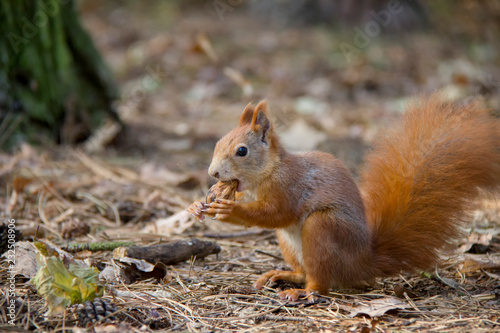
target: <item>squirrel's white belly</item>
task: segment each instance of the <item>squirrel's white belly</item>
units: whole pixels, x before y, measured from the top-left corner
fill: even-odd
[[[285,228],[279,229],[280,234],[282,239],[294,253],[300,265],[304,266],[302,246],[302,239],[301,235],[302,231],[302,223],[295,223]]]

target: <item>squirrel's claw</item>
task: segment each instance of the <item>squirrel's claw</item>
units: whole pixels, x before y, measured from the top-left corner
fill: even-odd
[[[303,289],[289,289],[279,292],[279,297],[283,300],[287,300],[295,302],[299,300],[299,298],[304,297],[307,299],[307,302],[312,304],[315,303],[318,298],[314,295],[314,291],[313,290]]]
[[[204,214],[203,214],[205,209],[205,205],[203,202],[199,201],[195,201],[189,206],[187,210],[192,216],[201,221],[203,221],[205,218]]]
[[[231,200],[222,199],[218,199],[208,204],[201,201],[197,201],[193,203],[189,206],[187,210],[192,216],[201,221],[205,220],[205,215],[209,215],[214,220],[218,220],[223,221],[228,219],[231,215],[236,204],[236,202]]]

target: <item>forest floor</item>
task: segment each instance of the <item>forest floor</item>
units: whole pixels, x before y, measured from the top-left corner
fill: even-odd
[[[381,280],[367,290],[334,290],[314,304],[279,300],[276,291],[287,286],[283,283],[257,292],[251,285],[261,273],[273,269],[286,269],[273,230],[244,229],[214,221],[198,222],[183,211],[192,201],[203,198],[213,181],[206,174],[215,142],[236,125],[245,104],[266,98],[285,147],[294,151],[321,150],[335,154],[356,175],[371,142],[404,111],[404,107],[418,95],[440,89],[451,101],[473,96],[496,111],[500,111],[500,65],[487,44],[441,39],[438,35],[415,33],[398,36],[375,36],[369,45],[354,55],[342,52],[341,43],[355,44],[353,31],[340,32],[328,26],[291,28],[272,27],[247,15],[243,7],[236,6],[220,17],[211,5],[187,8],[168,2],[128,2],[119,6],[112,2],[83,1],[81,18],[121,85],[122,98],[116,105],[127,127],[111,146],[63,147],[35,147],[24,145],[13,153],[0,153],[0,217],[13,218],[26,243],[36,238],[61,248],[72,242],[134,241],[135,245],[150,245],[194,238],[218,243],[221,253],[168,266],[164,278],[103,280],[105,301],[115,306],[106,323],[89,323],[96,331],[186,331],[380,332],[385,331],[500,332],[500,209],[496,201],[487,199],[475,213],[455,255],[444,258],[434,272],[402,275]],[[47,306],[26,277],[16,277],[16,323],[19,330],[60,331],[88,325],[74,305],[56,316],[46,317]],[[110,251],[74,251],[74,259],[86,260],[99,269],[116,264]],[[0,268],[2,282],[9,274],[5,259]],[[8,322],[6,309],[0,311],[0,322]]]

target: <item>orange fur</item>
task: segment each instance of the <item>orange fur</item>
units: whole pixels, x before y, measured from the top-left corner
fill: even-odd
[[[389,132],[376,145],[372,153],[368,156],[361,182],[368,221],[373,231],[374,245],[374,276],[392,275],[402,271],[426,270],[436,264],[440,252],[450,250],[455,239],[459,236],[460,228],[467,221],[469,211],[482,190],[494,193],[500,189],[500,127],[497,120],[490,116],[487,111],[474,104],[462,105],[443,103],[438,94],[410,106],[404,116],[402,124]]]
[[[200,219],[206,214],[228,223],[277,229],[279,242],[285,259],[293,267],[294,272],[271,271],[263,275],[255,284],[259,289],[268,282],[282,279],[306,283],[305,289],[284,290],[279,296],[294,300],[314,292],[326,293],[333,286],[358,286],[372,282],[374,278],[397,274],[403,270],[427,269],[436,263],[440,252],[450,249],[460,230],[475,199],[485,190],[495,194],[500,186],[500,122],[474,104],[461,105],[444,103],[438,94],[422,100],[408,109],[401,124],[377,142],[361,175],[361,194],[347,169],[331,155],[318,152],[295,154],[287,153],[281,146],[269,118],[266,103],[262,102],[255,107],[248,105],[240,119],[239,126],[220,140],[216,147],[209,173],[223,181],[238,180],[243,192],[237,195],[238,201],[218,200],[207,205],[195,201],[188,210]],[[240,157],[236,152],[242,146],[248,148],[248,154]]]

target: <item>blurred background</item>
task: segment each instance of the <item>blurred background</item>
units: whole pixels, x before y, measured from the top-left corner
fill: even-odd
[[[318,314],[321,307],[285,307],[280,314],[290,318],[282,321],[267,292],[257,294],[250,286],[261,272],[284,267],[273,231],[250,229],[210,220],[201,224],[185,211],[189,204],[204,197],[213,181],[207,173],[216,141],[236,126],[245,105],[267,99],[274,123],[285,147],[293,151],[323,150],[342,160],[355,176],[373,140],[395,121],[416,97],[439,90],[449,102],[475,99],[495,112],[500,112],[500,1],[464,0],[146,0],[4,0],[0,2],[0,208],[0,255],[10,243],[10,226],[15,224],[17,240],[48,240],[58,246],[120,241],[149,245],[190,238],[216,239],[222,250],[217,257],[197,258],[169,268],[171,278],[159,283],[106,282],[115,290],[139,293],[173,292],[175,303],[169,302],[170,295],[156,299],[109,295],[124,314],[120,323],[142,327],[190,331],[224,329],[259,330],[267,323],[270,331],[308,329],[314,332],[336,327],[335,331],[367,331],[368,318],[349,318],[347,309],[367,301],[365,292],[358,299],[337,294],[336,307],[324,302],[324,315]],[[498,326],[498,274],[484,271],[498,268],[500,211],[498,201],[490,200],[473,213],[471,235],[461,240],[460,253],[470,250],[485,254],[473,260],[461,256],[433,279],[424,274],[384,280],[373,293],[378,300],[383,294],[408,298],[406,283],[421,297],[407,310],[371,324],[378,329],[418,331],[451,327],[467,331],[492,330]],[[49,331],[72,326],[69,313],[49,319],[39,295],[29,286],[27,276],[17,280],[17,293],[27,305],[15,307],[24,328]],[[87,248],[74,254],[76,258],[88,260],[101,269],[110,263],[111,251],[91,251]],[[4,281],[11,270],[6,260],[0,261],[0,280]],[[334,308],[345,320],[332,316]]]
[[[48,0],[33,3],[21,1],[19,7],[3,5],[2,13],[7,22],[18,28],[17,35],[8,34],[3,39],[5,50],[15,47],[0,78],[1,129],[0,140],[5,150],[13,151],[24,141],[51,146],[59,144],[81,147],[89,153],[108,158],[128,156],[137,164],[146,161],[178,173],[188,172],[197,175],[196,185],[209,182],[206,172],[215,142],[235,125],[246,103],[267,99],[276,125],[286,147],[296,151],[319,149],[335,154],[355,173],[367,148],[380,130],[399,117],[405,105],[417,96],[441,89],[448,99],[478,98],[493,110],[500,110],[500,2],[467,0],[456,1],[400,0],[349,1],[333,0],[248,1],[242,0],[127,1],[123,0],[103,1],[92,0],[68,1],[72,11],[68,13],[56,6],[52,16]],[[31,98],[49,89],[45,96],[56,96],[48,100]],[[47,79],[39,80],[40,71],[29,67],[45,68]],[[40,48],[31,49],[37,40],[41,39]],[[55,34],[51,45],[43,41]],[[64,56],[61,45],[66,45],[68,56]],[[45,11],[47,22],[39,16]],[[50,62],[43,60],[52,54]]]
[[[261,1],[227,0],[205,1],[108,1],[86,0],[79,2],[81,18],[105,60],[111,67],[121,92],[118,111],[129,128],[116,146],[121,152],[144,155],[151,159],[158,159],[177,171],[207,169],[215,141],[236,125],[240,114],[246,104],[266,98],[285,144],[289,149],[300,150],[320,149],[334,153],[354,170],[361,160],[366,146],[380,129],[399,116],[405,104],[418,95],[442,89],[451,100],[470,96],[484,98],[490,107],[499,110],[500,76],[500,3],[493,1],[409,1],[401,0],[357,1],[323,0]]]

